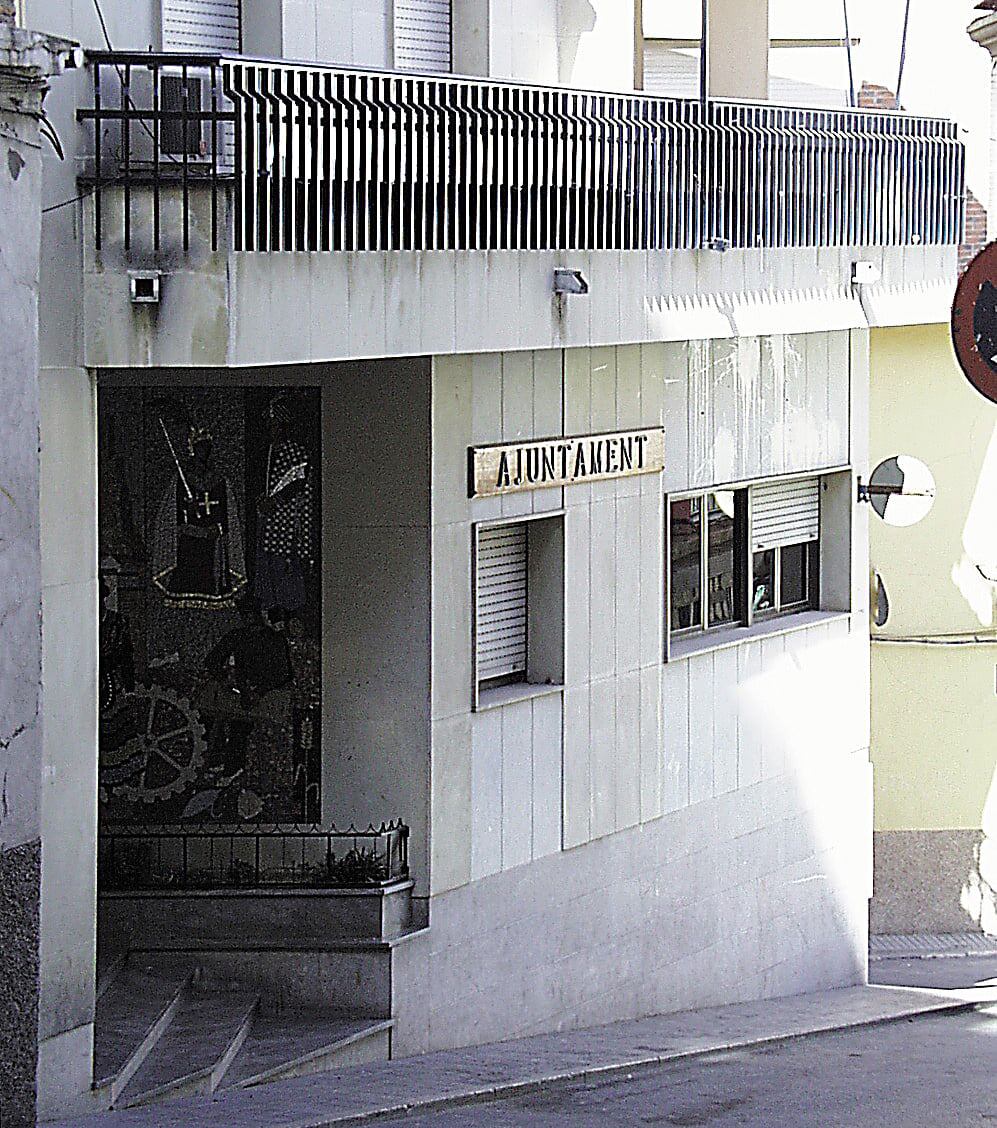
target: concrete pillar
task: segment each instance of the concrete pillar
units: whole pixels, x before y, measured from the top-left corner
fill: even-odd
[[[769,93],[769,51],[770,47],[769,0],[709,0],[709,92],[713,97],[767,100]]]
[[[0,0],[0,213],[4,218],[0,276],[0,389],[6,407],[0,455],[0,617],[0,887],[0,1119],[3,1128],[34,1128],[36,1110],[42,845],[41,808],[42,744],[41,569],[39,526],[38,292],[40,261],[41,189],[41,151],[38,125],[49,75],[58,72],[69,44],[14,27],[14,2]]]
[[[452,0],[452,63],[454,72],[462,75],[488,77],[491,73],[490,28],[490,0]]]

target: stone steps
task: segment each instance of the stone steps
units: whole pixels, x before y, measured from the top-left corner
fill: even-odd
[[[257,985],[221,982],[204,974],[195,954],[131,953],[98,998],[95,1026],[95,1096],[99,1108],[121,1108],[153,1104],[191,1095],[208,1095],[223,1089],[243,1088],[390,1058],[391,1019],[353,1016],[334,1010],[271,1007],[266,990]]]
[[[224,1079],[223,1089],[246,1088],[273,1081],[305,1076],[347,1066],[388,1059],[390,1055],[390,1032],[393,1025],[391,1020],[356,1019],[335,1021],[319,1016],[298,1015],[292,1016],[259,1016],[254,1023],[251,1037]]]
[[[135,1073],[139,1070],[170,1024],[194,975],[194,968],[188,963],[165,959],[147,960],[136,957],[131,961],[116,968],[108,987],[97,996],[95,1018],[94,1073],[94,1087],[102,1103],[115,1104]]]
[[[259,1005],[259,996],[253,993],[207,991],[195,984],[186,994],[168,1026],[116,1103],[119,1108],[147,1104],[182,1096],[209,1095],[218,1087],[249,1034],[254,1015]]]

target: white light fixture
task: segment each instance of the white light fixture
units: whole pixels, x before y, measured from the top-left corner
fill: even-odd
[[[874,262],[868,261],[854,261],[852,264],[852,278],[851,280],[854,285],[869,285],[877,283],[881,277],[881,272],[878,266]]]
[[[581,271],[565,268],[556,268],[554,272],[553,290],[558,296],[569,295],[583,295],[589,293],[589,285]]]
[[[159,271],[129,271],[130,297],[132,304],[158,304],[160,300],[160,288],[161,275]]]

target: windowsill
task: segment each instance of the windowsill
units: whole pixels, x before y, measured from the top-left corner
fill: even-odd
[[[534,684],[521,682],[480,690],[474,711],[479,712],[535,698],[562,693],[564,688],[563,684]]]
[[[719,629],[671,641],[668,662],[680,661],[705,652],[732,647],[767,637],[789,633],[825,623],[850,618],[851,611],[804,611],[798,613],[764,619],[748,627],[740,626]]]

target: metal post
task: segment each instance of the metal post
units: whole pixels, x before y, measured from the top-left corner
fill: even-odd
[[[705,123],[709,102],[709,6],[710,0],[702,0],[701,46],[700,69],[700,101],[702,112],[702,119]]]
[[[901,47],[901,51],[897,84],[896,85],[896,109],[901,109],[900,97],[906,61],[907,45],[911,5],[911,0],[907,0],[906,4]]]
[[[845,36],[845,41],[849,78],[849,106],[854,108],[856,104],[856,95],[853,64],[852,43],[850,32],[848,4],[848,0],[842,0],[843,5]]]

